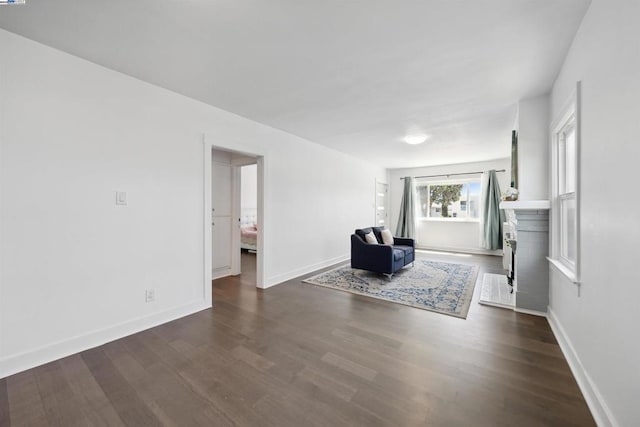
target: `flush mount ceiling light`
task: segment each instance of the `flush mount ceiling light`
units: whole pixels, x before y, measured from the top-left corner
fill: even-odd
[[[411,145],[416,145],[425,142],[428,137],[427,135],[421,134],[419,135],[409,135],[404,138],[404,142]]]

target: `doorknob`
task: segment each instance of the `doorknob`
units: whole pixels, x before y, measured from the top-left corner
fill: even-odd
[[[215,222],[212,222],[212,226],[215,226]]]

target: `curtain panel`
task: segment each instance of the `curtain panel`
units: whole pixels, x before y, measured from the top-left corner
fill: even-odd
[[[483,188],[482,212],[483,234],[484,248],[491,250],[503,249],[503,224],[505,220],[505,216],[504,211],[499,208],[501,200],[501,192],[497,177],[496,170],[491,170],[486,173],[486,192]]]
[[[414,177],[404,177],[404,188],[400,210],[399,218],[396,231],[396,236],[410,238],[415,238],[415,212],[414,181]]]

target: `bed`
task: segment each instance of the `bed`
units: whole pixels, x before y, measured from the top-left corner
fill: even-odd
[[[253,214],[241,215],[240,227],[241,237],[241,248],[253,251],[257,250],[257,216]]]

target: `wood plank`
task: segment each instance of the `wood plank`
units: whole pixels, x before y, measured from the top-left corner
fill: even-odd
[[[258,370],[264,371],[269,369],[274,366],[274,363],[270,361],[256,353],[255,353],[243,346],[239,346],[235,348],[230,352],[239,360],[241,360],[254,368]]]
[[[321,360],[329,364],[351,373],[365,379],[369,380],[373,380],[377,374],[377,371],[337,355],[333,353],[329,352],[324,355]]]
[[[99,426],[124,426],[122,421],[86,365],[80,355],[74,355],[59,361],[59,364],[73,394],[78,397],[76,403],[82,411],[88,425]]]
[[[357,388],[335,380],[310,367],[306,367],[300,371],[296,377],[296,379],[308,382],[321,389],[339,398],[348,402],[357,393]]]
[[[7,390],[9,399],[10,415],[12,425],[23,425],[46,426],[50,425],[43,404],[35,377],[35,370],[31,369],[14,375],[7,378]]]
[[[135,389],[121,373],[117,369],[101,348],[98,348],[86,351],[81,354],[82,358],[118,415],[126,425],[147,425],[152,426],[161,425],[161,422],[139,396]]]
[[[482,426],[589,426],[595,424],[546,319],[477,304],[478,288],[466,320],[301,283],[299,278],[265,290],[255,289],[255,255],[242,254],[243,274],[213,282],[214,310],[207,310],[4,379],[0,379],[0,426],[91,425],[95,426],[188,425],[253,426],[310,425],[327,426],[465,425]],[[500,258],[474,255],[464,261],[480,264],[480,273],[501,273]],[[457,257],[437,256],[439,260],[457,262]]]
[[[0,426],[5,426],[11,425],[10,416],[9,403],[6,379],[2,378],[4,379],[0,379]]]

